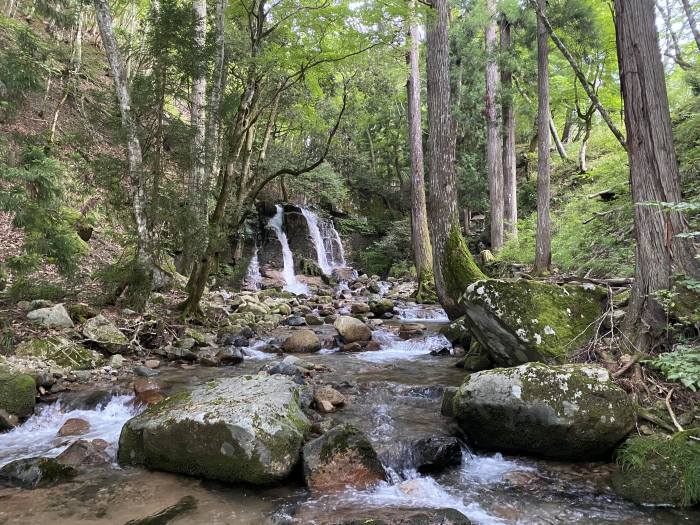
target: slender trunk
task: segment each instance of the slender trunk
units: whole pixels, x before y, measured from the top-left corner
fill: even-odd
[[[658,44],[653,0],[615,0],[615,19],[622,94],[625,106],[625,121],[628,134],[631,191],[635,209],[636,264],[634,284],[624,329],[631,341],[642,351],[654,348],[663,342],[665,315],[655,293],[671,288],[673,271],[681,271],[694,278],[700,277],[700,270],[692,240],[677,236],[686,230],[686,222],[679,211],[667,211],[646,203],[678,203],[681,199],[678,165],[674,149],[664,71]]]
[[[407,56],[408,68],[407,88],[409,137],[409,149],[411,169],[411,216],[413,255],[419,286],[426,280],[432,281],[432,250],[428,227],[424,177],[424,164],[422,138],[421,105],[421,92],[419,58],[419,29],[415,17],[415,0],[410,0],[409,43],[409,48]]]
[[[187,183],[187,198],[188,218],[184,245],[183,268],[188,271],[192,264],[200,259],[205,249],[207,222],[207,194],[204,190],[204,182],[206,166],[206,150],[205,146],[206,136],[206,77],[207,73],[205,53],[206,37],[206,0],[192,0],[192,6],[194,17],[193,51],[194,61],[191,95],[191,125],[192,138],[190,147],[191,167]]]
[[[516,161],[515,113],[513,101],[513,89],[512,72],[509,65],[503,65],[501,69],[502,107],[503,129],[503,173],[504,217],[504,233],[507,238],[517,238],[517,194]],[[511,46],[511,26],[506,17],[502,16],[500,26],[500,39],[501,53],[507,57],[512,51]]]
[[[575,60],[564,44],[554,32],[551,24],[546,15],[546,7],[540,2],[540,7],[536,4],[541,0],[530,0],[538,16],[538,24],[542,23],[559,50],[569,63],[586,93],[611,131],[623,148],[627,149],[625,137],[615,125],[607,110],[603,107],[594,89],[594,86],[588,81],[586,77],[578,66]]]
[[[549,124],[551,135],[556,147],[557,151],[559,155],[562,159],[568,159],[568,156],[560,139],[558,133],[555,123],[552,116],[550,111]]]
[[[694,39],[699,51],[700,49],[700,32],[689,0],[681,0],[683,5],[684,10],[690,26]]]
[[[550,203],[550,128],[549,124],[551,116],[549,105],[548,50],[548,32],[543,21],[544,16],[539,16],[538,21],[538,157],[537,190],[537,223],[534,273],[548,273],[551,263],[551,231],[549,207]],[[547,0],[539,0],[539,11],[544,15]]]
[[[565,144],[569,144],[571,141],[571,130],[573,123],[573,111],[569,108],[567,108],[565,121],[562,133],[561,140]]]
[[[7,0],[5,6],[4,14],[9,18],[12,17],[16,2],[16,0]]]
[[[136,227],[138,246],[137,260],[141,263],[151,280],[155,261],[151,234],[148,227],[147,212],[146,179],[143,167],[142,153],[138,133],[137,124],[131,111],[131,97],[122,58],[116,40],[108,0],[94,0],[97,21],[100,31],[104,49],[108,60],[120,108],[122,127],[126,135],[127,143],[127,155],[129,167],[130,189],[133,211]]]
[[[579,151],[579,169],[581,173],[587,173],[587,149],[588,143],[592,129],[592,112],[586,120],[584,126],[584,132],[581,143]]]
[[[377,176],[376,157],[375,152],[374,145],[370,129],[368,127],[366,130],[366,135],[367,135],[370,152],[370,157],[371,167],[370,165],[372,175],[376,178]]]
[[[498,87],[497,37],[496,0],[487,0],[486,4],[489,20],[485,32],[486,65],[485,72],[485,106],[487,133],[486,142],[486,161],[488,173],[488,177],[490,204],[490,238],[492,251],[496,253],[500,250],[503,244],[504,224],[504,181],[502,159],[502,143],[499,117],[496,102],[496,95]]]
[[[221,161],[220,132],[222,94],[226,83],[227,71],[227,58],[225,44],[225,12],[227,5],[227,0],[216,0],[216,47],[215,66],[213,76],[206,133],[206,163],[204,187],[204,191],[208,195],[214,175],[218,173]]]
[[[433,268],[438,299],[453,320],[463,314],[463,309],[458,302],[468,285],[484,276],[475,263],[461,234],[457,209],[455,171],[455,132],[451,113],[448,28],[449,22],[449,6],[447,0],[433,0],[432,5],[436,12],[431,16],[426,39],[427,47],[428,113],[429,132],[428,149],[430,188],[428,199],[429,227],[433,253]]]

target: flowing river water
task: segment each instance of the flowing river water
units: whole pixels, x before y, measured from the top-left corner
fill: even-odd
[[[667,524],[700,523],[700,513],[656,507],[639,507],[615,497],[606,481],[614,465],[602,463],[571,464],[463,450],[462,465],[433,476],[419,474],[411,467],[404,444],[416,438],[457,434],[457,429],[450,420],[439,415],[443,387],[460,385],[466,373],[455,367],[455,358],[431,356],[429,350],[442,348],[447,342],[436,331],[441,321],[440,311],[403,310],[403,317],[427,320],[428,332],[425,337],[403,341],[396,336],[389,325],[373,333],[382,346],[382,350],[352,354],[329,350],[302,358],[331,368],[318,378],[338,388],[349,400],[347,407],[332,415],[339,422],[351,422],[370,436],[392,480],[367,491],[348,490],[334,495],[311,496],[300,478],[276,487],[260,488],[227,485],[143,469],[111,467],[83,471],[74,481],[31,491],[12,488],[0,489],[0,524],[121,524],[156,513],[187,495],[197,498],[197,508],[169,522],[175,524],[326,524],[343,522],[377,508],[455,508],[478,524]],[[20,427],[0,436],[0,466],[20,457],[56,456],[67,444],[55,435],[63,422],[72,416],[89,420],[92,430],[86,439],[102,438],[111,443],[110,452],[114,455],[121,426],[137,412],[130,396],[88,392],[45,407]],[[167,394],[194,387],[212,378],[253,373],[275,356],[252,349],[248,359],[238,367],[184,369],[173,366],[163,367],[157,379]]]

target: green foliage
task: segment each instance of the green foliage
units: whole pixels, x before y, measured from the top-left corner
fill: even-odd
[[[25,277],[21,277],[14,281],[8,291],[8,296],[12,301],[17,302],[23,300],[30,301],[40,299],[56,302],[61,301],[66,298],[68,292],[64,286],[59,285],[52,283]]]
[[[650,365],[659,370],[668,380],[677,380],[690,390],[697,391],[700,387],[700,346],[694,346],[678,345],[674,351],[661,354],[657,357],[649,361]]]
[[[113,303],[123,296],[125,305],[137,311],[144,311],[151,291],[152,273],[134,258],[130,257],[106,266],[96,272],[94,277],[101,282],[109,303]]]
[[[349,197],[349,192],[344,180],[328,163],[324,163],[314,170],[298,177],[289,179],[288,186],[290,193],[297,195],[302,195],[318,204],[323,208],[332,209],[344,209],[348,203]]]
[[[393,267],[394,272],[400,271],[401,265],[410,267],[411,247],[411,228],[409,219],[405,218],[397,221],[391,224],[385,236],[361,253],[360,258],[361,266],[365,273],[381,275],[387,275]]]
[[[81,214],[66,205],[65,189],[66,169],[61,162],[51,157],[41,148],[29,147],[23,153],[20,167],[3,166],[0,178],[6,185],[6,190],[0,196],[0,209],[16,213],[12,225],[23,230],[24,234],[23,255],[8,259],[8,267],[21,274],[37,269],[45,257],[47,263],[55,264],[63,274],[72,274],[77,270],[79,260],[87,252],[87,244],[77,235],[76,226]]]
[[[680,505],[690,506],[700,502],[700,442],[695,440],[700,436],[698,429],[691,429],[676,434],[670,438],[657,434],[646,437],[636,436],[629,439],[617,450],[617,460],[624,470],[628,470],[634,475],[642,477],[651,475],[658,479],[673,479],[680,486],[668,487],[672,493],[679,492],[681,497]],[[648,482],[654,484],[656,480],[652,479]],[[649,465],[656,465],[648,471]],[[658,472],[661,468],[665,472]]]

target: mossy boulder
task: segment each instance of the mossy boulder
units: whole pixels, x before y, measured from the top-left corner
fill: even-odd
[[[281,481],[288,477],[299,460],[303,439],[311,424],[300,407],[301,387],[285,376],[242,376],[211,381],[192,390],[174,395],[155,405],[128,421],[122,430],[119,442],[118,459],[120,464],[142,465],[149,468],[228,482],[242,482],[254,484],[267,484]]]
[[[633,407],[628,395],[611,381],[608,371],[601,367],[586,365],[549,366],[541,363],[529,363],[518,367],[487,370],[470,375],[456,393],[452,402],[452,412],[461,428],[478,447],[506,452],[531,454],[552,458],[584,461],[604,457],[634,428],[635,418]]]
[[[35,457],[31,458],[21,459],[13,461],[0,468],[0,485],[5,484],[26,489],[33,489],[47,486],[71,479],[77,475],[77,471],[73,467],[59,463],[56,459],[52,458]]]
[[[82,330],[83,336],[108,352],[114,354],[125,351],[129,342],[126,336],[110,321],[100,314],[84,322]]]
[[[700,503],[700,442],[691,438],[700,438],[700,428],[677,433],[672,437],[657,434],[650,436],[635,436],[627,440],[617,453],[620,470],[612,476],[613,487],[619,495],[640,504],[670,505],[688,507]]]
[[[51,361],[60,366],[76,370],[86,370],[95,368],[104,362],[102,355],[75,342],[63,337],[57,336],[58,337],[39,338],[35,338],[24,341],[17,346],[15,350],[16,355],[22,357],[31,357]]]
[[[30,416],[33,412],[36,400],[36,387],[34,378],[27,374],[13,372],[0,366],[0,409],[10,414],[20,417]]]
[[[441,327],[439,332],[447,338],[452,345],[460,344],[465,348],[469,348],[471,341],[471,334],[466,324],[466,318],[463,316],[456,319],[448,324]]]
[[[311,330],[306,329],[296,331],[284,341],[283,346],[284,351],[290,353],[307,353],[316,352],[321,349],[321,342],[317,334]]]
[[[376,316],[380,317],[387,313],[392,313],[394,309],[394,303],[391,299],[385,298],[380,298],[369,303],[370,309],[372,313]]]
[[[472,334],[490,354],[493,362],[501,366],[513,366],[532,361],[559,363],[565,362],[570,352],[583,345],[592,335],[595,328],[595,322],[603,313],[604,302],[607,296],[603,289],[590,285],[560,285],[523,279],[504,280],[488,279],[475,282],[469,286],[462,299],[466,314],[465,319]]]
[[[326,492],[341,491],[349,487],[362,490],[386,479],[386,473],[375,451],[367,437],[355,427],[349,424],[344,424],[333,428],[319,438],[311,441],[304,446],[303,455],[304,478],[310,490]]]

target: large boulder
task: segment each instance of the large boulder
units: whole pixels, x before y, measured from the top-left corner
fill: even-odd
[[[380,317],[387,313],[392,313],[394,309],[394,303],[391,299],[385,298],[380,298],[369,303],[371,311],[375,316]]]
[[[63,337],[57,336],[58,337],[39,338],[29,339],[19,344],[14,351],[16,355],[22,357],[30,357],[52,361],[60,366],[76,370],[83,370],[92,369],[102,364],[104,358],[97,352],[87,348],[75,342]]]
[[[183,392],[170,397],[128,421],[122,430],[119,442],[118,461],[122,464],[144,465],[149,468],[228,482],[242,482],[254,484],[266,484],[280,481],[288,477],[298,462],[304,437],[311,424],[300,407],[301,387],[286,377],[257,375],[215,380],[200,386],[189,392]]]
[[[334,326],[345,343],[362,342],[369,341],[372,336],[371,329],[363,322],[353,317],[347,316],[341,316],[334,322]]]
[[[30,416],[33,412],[36,400],[36,387],[34,378],[29,375],[10,371],[0,367],[0,410],[4,410],[6,413],[20,417]]]
[[[319,338],[313,330],[303,329],[295,332],[284,341],[283,346],[283,351],[290,353],[307,353],[316,352],[321,349],[321,343]]]
[[[595,320],[602,316],[604,302],[607,296],[605,291],[592,285],[560,285],[523,279],[505,280],[489,279],[475,282],[468,287],[463,299],[466,322],[471,333],[490,354],[493,362],[501,366],[513,366],[532,361],[564,363],[569,352],[583,345],[595,330]]]
[[[57,304],[56,306],[50,307],[39,308],[31,311],[27,314],[27,318],[32,321],[39,322],[45,326],[49,327],[66,328],[71,328],[75,326],[69,314],[63,304]]]
[[[362,490],[386,479],[386,473],[373,447],[365,435],[351,424],[345,424],[334,427],[325,434],[311,441],[304,446],[303,455],[304,478],[310,490],[326,492],[341,491],[349,487]]]
[[[108,352],[114,354],[121,352],[127,348],[129,342],[126,336],[110,321],[100,314],[84,322],[82,330],[83,336]]]
[[[626,393],[612,382],[607,369],[588,365],[549,366],[539,363],[529,363],[518,367],[489,370],[470,375],[454,395],[452,411],[459,425],[477,446],[505,452],[525,453],[560,459],[587,460],[603,457],[634,428],[635,418],[632,404]]]
[[[51,485],[68,480],[76,476],[77,472],[73,467],[59,463],[56,459],[50,458],[36,457],[16,460],[9,463],[0,468],[0,485],[7,485],[27,489],[34,489]]]

